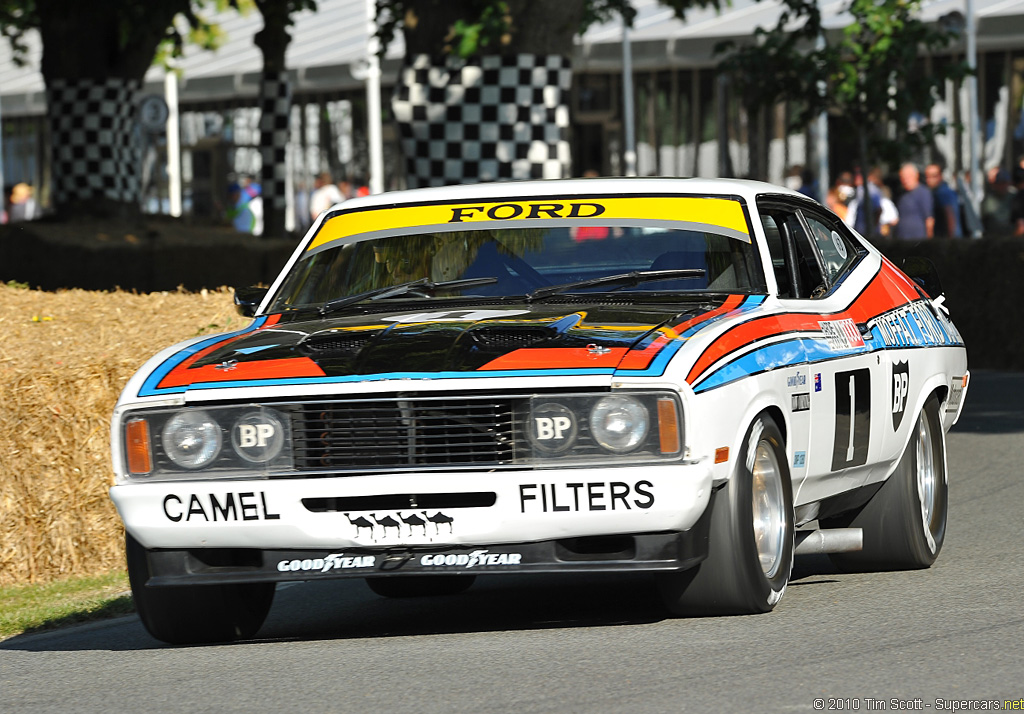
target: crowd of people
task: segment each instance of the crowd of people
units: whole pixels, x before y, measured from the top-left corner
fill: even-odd
[[[333,206],[354,197],[369,195],[369,188],[345,177],[336,183],[329,172],[323,172],[315,178],[312,192],[300,187],[296,192],[295,200],[296,232],[303,232],[316,221],[319,215]],[[260,184],[246,177],[241,177],[229,185],[226,217],[239,232],[261,235],[263,230],[263,205],[262,188]]]
[[[962,201],[963,192],[948,183],[945,168],[939,163],[926,164],[923,171],[914,163],[903,163],[894,178],[887,180],[879,168],[872,168],[865,177],[858,167],[840,173],[824,197],[823,203],[861,234],[906,240],[971,237],[972,209]],[[979,219],[983,235],[994,237],[1012,235],[1024,238],[1024,155],[1011,170],[996,168],[987,172]],[[803,167],[793,167],[786,182],[789,186],[818,201],[817,187]]]

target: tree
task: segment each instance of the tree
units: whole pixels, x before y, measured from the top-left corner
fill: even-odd
[[[546,178],[568,171],[568,108],[566,98],[571,77],[569,61],[574,37],[593,23],[619,15],[630,25],[636,12],[629,0],[412,0],[377,0],[377,19],[382,53],[399,30],[405,35],[406,60],[392,105],[401,133],[409,183],[417,185],[511,178]],[[719,5],[718,0],[663,0],[681,16],[690,6]]]
[[[23,34],[32,28],[39,31],[43,47],[41,70],[46,87],[51,152],[52,204],[59,216],[91,215],[129,217],[138,214],[140,193],[138,150],[133,140],[136,99],[145,75],[159,51],[172,54],[180,51],[186,39],[173,22],[177,16],[184,17],[195,38],[207,46],[215,45],[219,35],[195,13],[190,0],[106,0],[102,9],[82,0],[6,0],[0,3],[0,29],[10,41],[17,60],[24,56]],[[230,0],[217,0],[217,5],[235,4]]]
[[[254,36],[254,42],[263,54],[263,75],[260,87],[261,133],[260,143],[262,162],[261,177],[263,196],[264,237],[283,237],[285,232],[286,182],[286,149],[289,138],[289,127],[291,111],[291,94],[285,59],[286,52],[291,40],[288,30],[294,23],[294,14],[302,10],[316,10],[316,0],[254,0],[264,20],[264,27]]]
[[[719,66],[732,75],[749,110],[761,111],[781,101],[792,102],[801,109],[793,114],[794,126],[806,126],[819,112],[830,111],[857,139],[859,159],[865,178],[870,167],[879,161],[898,162],[907,159],[946,128],[925,122],[910,126],[912,114],[928,115],[945,80],[964,76],[965,65],[951,63],[927,75],[917,69],[920,51],[934,52],[947,46],[955,36],[944,28],[933,29],[919,19],[921,0],[852,0],[848,11],[853,20],[836,39],[829,39],[822,26],[816,0],[785,0],[785,8],[773,30],[756,29],[753,43],[738,48],[732,43],[721,44],[718,51],[730,53]],[[875,231],[868,211],[868,233]]]

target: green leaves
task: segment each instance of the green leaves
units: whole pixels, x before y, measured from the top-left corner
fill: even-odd
[[[816,0],[785,0],[785,11],[772,30],[758,30],[752,45],[715,48],[727,55],[719,67],[731,74],[749,108],[766,108],[782,100],[797,103],[804,108],[793,117],[795,126],[804,126],[816,115],[826,110],[848,124],[852,134],[863,135],[872,161],[882,158],[899,162],[944,129],[925,122],[910,130],[910,117],[916,113],[928,118],[938,90],[948,78],[963,76],[963,65],[947,63],[925,74],[919,56],[944,48],[954,36],[946,30],[934,30],[920,20],[921,0],[853,0],[847,9],[852,21],[831,44],[826,41]],[[889,126],[895,127],[895,138],[888,135]]]

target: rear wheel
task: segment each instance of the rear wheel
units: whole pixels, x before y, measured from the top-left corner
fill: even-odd
[[[145,586],[150,574],[145,548],[130,535],[126,534],[126,550],[129,579],[136,609],[145,628],[155,638],[171,644],[192,644],[231,641],[252,637],[263,624],[273,601],[275,584],[268,583],[154,587]]]
[[[375,594],[385,597],[399,598],[454,595],[463,592],[473,585],[476,575],[427,575],[425,576],[414,576],[370,577],[366,578],[366,583]]]
[[[780,600],[788,583],[793,562],[794,528],[791,481],[781,432],[769,416],[762,414],[753,423],[747,433],[733,478],[712,496],[708,557],[695,568],[663,576],[660,581],[661,594],[668,609],[675,615],[751,614],[770,611]]]
[[[916,569],[929,567],[936,559],[944,541],[947,513],[948,485],[945,467],[944,433],[941,426],[939,401],[933,394],[926,403],[913,430],[910,441],[895,471],[868,502],[857,511],[821,521],[824,528],[855,527],[863,529],[863,547],[862,551],[829,556],[838,567],[852,571]]]

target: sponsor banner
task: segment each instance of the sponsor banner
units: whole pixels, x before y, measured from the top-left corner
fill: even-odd
[[[806,392],[798,393],[791,395],[791,406],[792,412],[801,412],[810,410],[810,394]]]
[[[357,539],[368,540],[375,543],[386,542],[397,542],[406,539],[417,542],[431,542],[438,538],[444,538],[455,533],[455,517],[441,511],[401,510],[402,511],[366,513],[347,512],[342,514],[349,524],[352,530],[344,535]]]
[[[288,559],[280,560],[277,564],[277,571],[282,572],[299,572],[326,573],[332,570],[371,568],[376,565],[376,555],[355,555],[347,556],[343,553],[332,553],[322,557],[297,559]]]
[[[799,370],[797,372],[787,377],[786,387],[790,389],[796,389],[807,386],[807,374]]]
[[[910,373],[908,361],[893,362],[892,369],[892,423],[894,432],[898,430],[902,421],[906,409],[909,390]]]
[[[645,510],[654,506],[656,498],[653,484],[645,479],[635,482],[617,481],[582,481],[563,483],[525,483],[519,485],[520,512],[525,514],[579,512]]]
[[[965,376],[955,377],[951,379],[949,395],[946,405],[946,412],[955,412],[959,409],[962,399],[965,386],[967,381]]]
[[[349,243],[357,238],[473,228],[485,228],[487,223],[518,224],[525,228],[540,222],[557,225],[657,225],[664,229],[675,228],[718,232],[746,242],[750,241],[745,212],[740,201],[725,198],[636,196],[626,197],[576,196],[529,199],[483,199],[455,204],[401,205],[358,211],[341,211],[327,219],[307,248],[307,252],[315,252],[332,243]]]
[[[962,338],[954,326],[945,316],[930,309],[928,303],[919,301],[884,313],[868,322],[867,326],[878,333],[886,347],[914,347],[938,345],[951,345],[962,344]]]
[[[470,569],[477,567],[510,566],[517,566],[522,564],[523,555],[518,552],[493,552],[489,550],[482,550],[478,549],[467,553],[448,553],[426,554],[420,557],[418,561],[419,565],[432,568],[443,567],[447,568]]]
[[[829,347],[833,351],[842,351],[864,347],[865,343],[855,322],[850,317],[838,320],[828,321],[822,321],[818,323],[824,335]]]
[[[205,523],[279,520],[281,516],[270,509],[265,492],[240,492],[198,493],[168,493],[162,500],[162,512],[167,521],[174,523]]]

